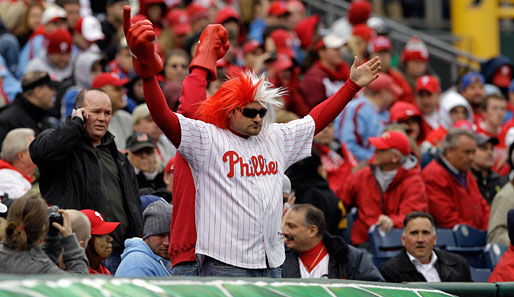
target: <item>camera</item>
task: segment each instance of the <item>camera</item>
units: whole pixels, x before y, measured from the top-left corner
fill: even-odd
[[[51,235],[56,235],[59,231],[58,229],[54,227],[52,223],[55,222],[61,225],[63,225],[63,219],[62,214],[58,212],[59,208],[56,204],[52,206],[48,207],[49,226],[49,230],[48,234]]]

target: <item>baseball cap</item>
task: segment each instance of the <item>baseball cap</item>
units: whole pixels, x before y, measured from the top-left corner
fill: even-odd
[[[460,90],[464,90],[465,89],[471,84],[476,82],[480,82],[483,84],[485,84],[485,79],[483,75],[477,72],[471,72],[464,75],[461,80],[460,86]]]
[[[423,90],[428,92],[432,94],[440,91],[440,85],[437,79],[434,77],[430,75],[426,75],[419,77],[416,82],[415,89],[415,91],[418,93]]]
[[[218,11],[218,12],[215,19],[215,23],[218,24],[222,24],[230,19],[234,19],[237,21],[239,21],[239,14],[232,8],[228,6],[226,6],[226,7]]]
[[[189,33],[192,31],[191,25],[190,25],[188,17],[186,10],[180,9],[174,9],[169,12],[168,13],[166,17],[170,26],[175,34],[181,35]]]
[[[59,53],[71,53],[72,49],[72,39],[71,35],[68,30],[64,29],[57,29],[51,33],[48,37],[47,52],[48,54]]]
[[[142,103],[135,108],[132,113],[132,118],[133,124],[137,123],[139,120],[147,117],[150,116],[150,113],[146,103]]]
[[[493,84],[499,87],[504,87],[504,88],[508,87],[511,81],[512,77],[512,66],[508,65],[502,65],[501,67],[497,69],[493,76],[492,80]]]
[[[390,40],[387,37],[383,36],[376,36],[369,41],[368,46],[368,50],[370,53],[374,53],[382,51],[390,51],[392,47]]]
[[[368,1],[362,0],[358,0],[356,1],[352,1],[349,8],[348,13],[348,18],[349,22],[353,25],[365,23],[368,19],[371,13],[372,8],[370,3]]]
[[[477,146],[481,146],[489,142],[494,146],[498,144],[499,144],[499,142],[498,138],[489,136],[481,133],[475,135],[476,143],[477,141]]]
[[[416,106],[410,103],[403,101],[396,101],[390,109],[390,121],[393,123],[403,122],[413,117],[417,117],[421,119],[422,118],[422,114],[421,113]]]
[[[377,92],[379,92],[383,90],[391,90],[396,97],[400,96],[402,93],[402,89],[394,83],[394,80],[387,74],[383,73],[379,73],[379,75],[377,79],[376,79],[367,86],[367,89]]]
[[[377,149],[397,149],[402,155],[407,156],[410,152],[410,143],[408,137],[404,133],[396,131],[390,131],[384,133],[379,137],[370,137],[369,142]]]
[[[81,18],[75,23],[74,31],[82,35],[86,40],[90,42],[94,42],[100,40],[104,40],[105,36],[102,31],[101,25],[98,19],[93,16],[87,15]]]
[[[244,44],[242,49],[243,53],[243,55],[245,55],[254,51],[258,48],[264,46],[257,40],[250,40],[245,43]]]
[[[133,134],[129,136],[126,142],[126,149],[132,152],[136,152],[142,149],[147,148],[155,148],[152,137],[149,134],[145,133],[138,132]]]
[[[291,32],[281,29],[277,29],[279,30],[274,30],[270,35],[277,49],[277,53],[280,53],[289,55],[290,57],[294,57],[295,55],[293,48],[294,38]]]
[[[102,73],[95,78],[91,86],[93,88],[101,88],[107,85],[115,86],[116,87],[123,86],[130,81],[126,78],[122,79],[119,78],[118,74],[114,73]]]
[[[428,50],[424,42],[417,37],[413,37],[408,41],[403,49],[401,56],[401,61],[406,62],[406,61],[415,60],[419,60],[423,61],[428,62],[429,56]]]
[[[53,23],[59,20],[66,20],[66,12],[62,7],[55,5],[49,5],[44,11],[41,17],[42,24],[45,25],[51,23]]]
[[[285,14],[289,14],[289,12],[287,8],[287,4],[285,1],[277,0],[272,2],[271,2],[269,7],[268,14],[271,15],[278,17]]]
[[[346,42],[345,40],[338,35],[332,32],[326,34],[318,43],[315,47],[318,50],[322,48],[323,47],[333,49],[337,49],[343,46]]]
[[[290,56],[286,54],[282,54],[280,52],[277,56],[277,59],[270,65],[277,71],[283,71],[293,66],[293,62]]]
[[[207,17],[208,17],[208,9],[203,6],[194,2],[192,2],[187,6],[186,10],[189,20],[190,24],[202,18]]]
[[[352,35],[361,37],[363,39],[366,41],[368,41],[373,37],[374,33],[373,29],[372,29],[365,24],[358,24],[353,27]]]
[[[103,215],[101,214],[97,211],[90,209],[85,209],[80,211],[85,214],[88,218],[91,224],[91,235],[103,235],[108,234],[115,230],[120,223],[121,222],[106,222]]]

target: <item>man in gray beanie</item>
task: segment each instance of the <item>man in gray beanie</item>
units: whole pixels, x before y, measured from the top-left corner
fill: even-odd
[[[170,236],[170,229],[172,210],[172,205],[167,203],[163,198],[149,204],[143,212],[144,227],[143,240],[137,238],[127,239],[125,242],[125,249],[121,257],[122,260],[115,275],[117,277],[132,277],[155,276],[171,276],[171,266],[169,262],[168,251]]]

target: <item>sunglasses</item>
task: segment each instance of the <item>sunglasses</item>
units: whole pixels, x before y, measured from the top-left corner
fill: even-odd
[[[255,118],[258,114],[263,119],[267,112],[267,109],[265,108],[259,109],[249,108],[245,108],[243,109],[242,110],[242,115],[248,118]]]

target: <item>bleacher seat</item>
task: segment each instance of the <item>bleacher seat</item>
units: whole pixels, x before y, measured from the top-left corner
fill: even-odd
[[[455,239],[456,246],[447,246],[446,249],[447,251],[459,254],[465,258],[470,266],[477,268],[482,268],[486,267],[484,259],[484,250],[486,243],[486,231],[482,231],[474,228],[468,225],[460,224],[455,226],[454,226],[453,230]]]
[[[403,247],[402,245],[401,238],[402,229],[391,229],[391,231],[387,233],[383,232],[376,224],[370,227],[368,234],[370,241],[371,248],[373,255],[373,261],[375,265],[379,268],[380,264],[393,257],[396,256]]]
[[[491,274],[491,270],[487,268],[478,268],[470,267],[471,276],[473,281],[476,282],[487,282]]]
[[[344,232],[343,235],[344,240],[349,244],[351,244],[351,233],[352,227],[354,222],[357,217],[357,213],[358,209],[355,207],[354,206],[346,216],[347,220],[347,227]]]
[[[484,254],[485,266],[491,270],[492,271],[500,260],[503,255],[508,249],[508,247],[501,244],[495,243],[488,243],[485,248],[484,250]]]
[[[445,250],[449,247],[455,247],[456,245],[454,233],[452,229],[442,228],[436,228],[437,239],[436,246],[436,247],[440,249]]]

